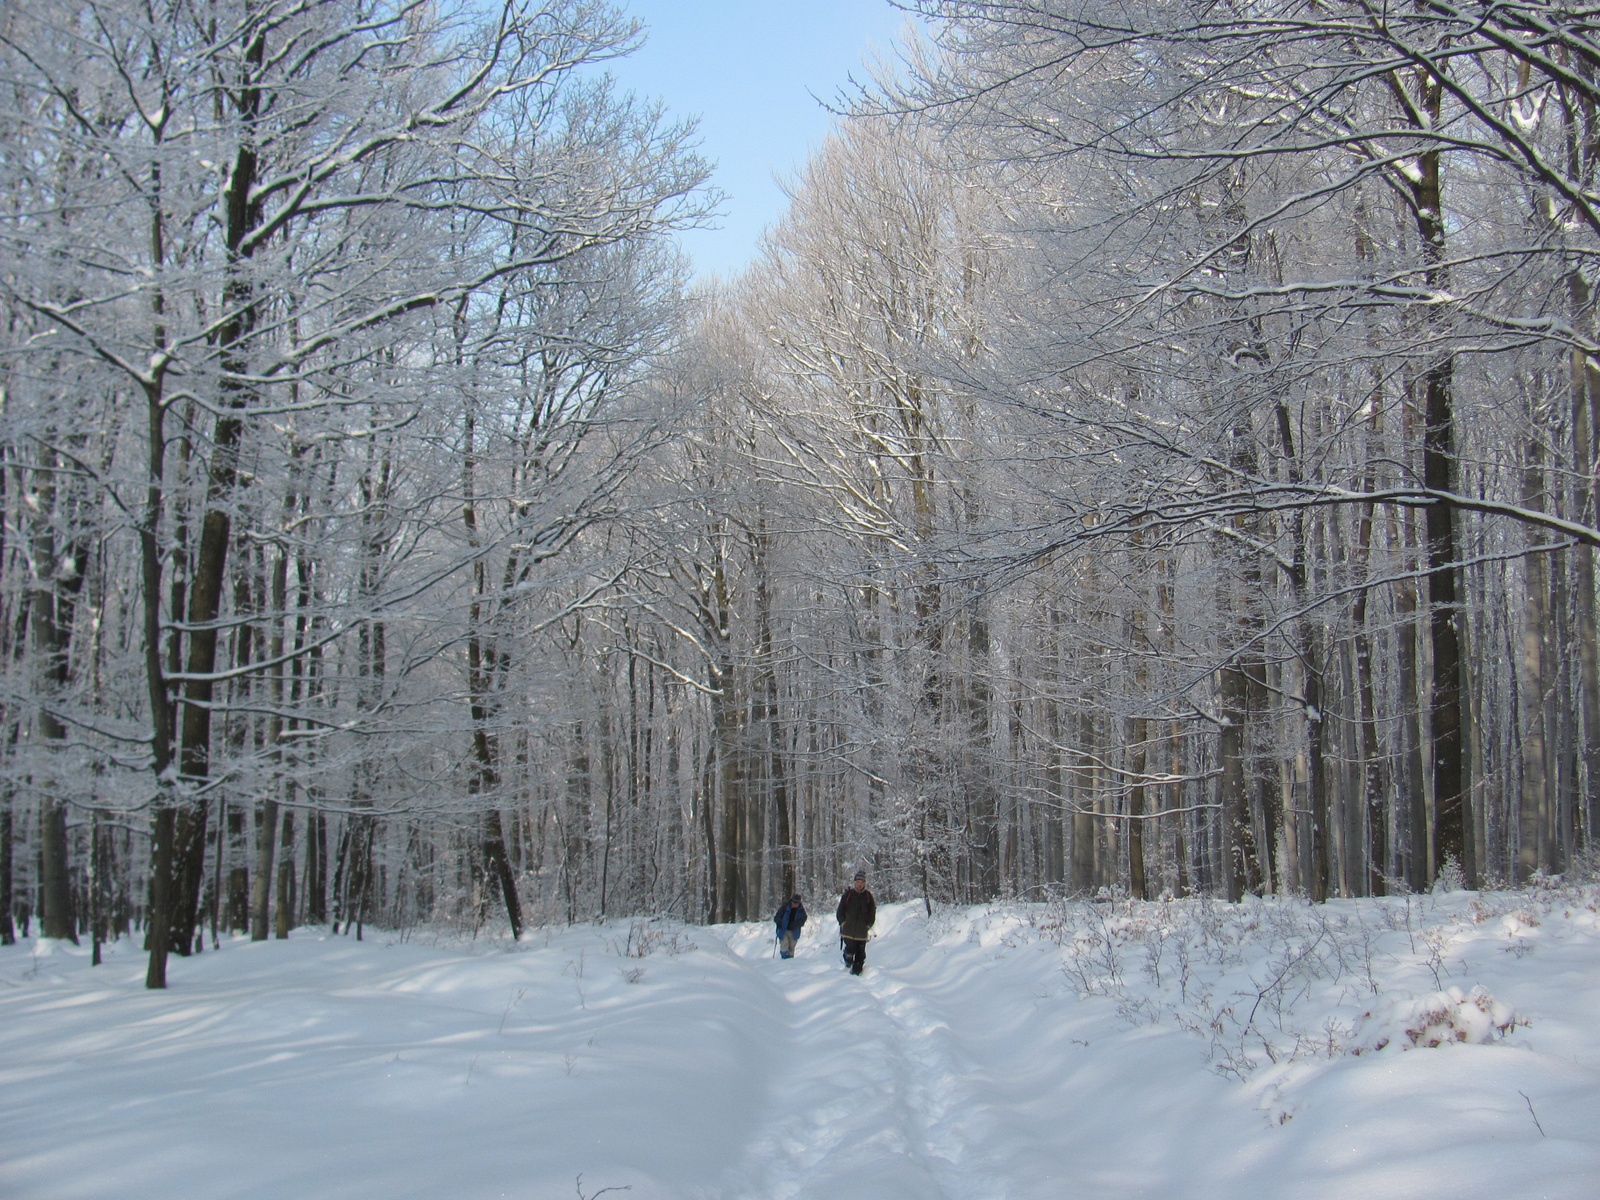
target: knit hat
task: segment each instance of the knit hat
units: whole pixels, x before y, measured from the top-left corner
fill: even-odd
[[[860,869],[855,873],[854,880],[864,882],[868,878],[864,869]]]
[[[803,902],[800,894],[796,893],[791,898],[790,904],[799,904]]]

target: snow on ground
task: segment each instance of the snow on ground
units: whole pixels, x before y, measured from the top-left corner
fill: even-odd
[[[1600,1189],[1600,891],[1553,883],[1527,892],[1339,902],[1315,909],[1293,901],[1003,905],[924,912],[920,903],[883,906],[864,977],[843,973],[832,920],[815,912],[796,960],[775,960],[767,925],[696,928],[655,921],[537,930],[518,944],[297,934],[287,942],[238,942],[171,965],[169,991],[143,989],[144,956],[125,942],[93,969],[86,948],[36,941],[0,950],[0,1195],[10,1200],[223,1200],[229,1198],[480,1200],[628,1196],[629,1200],[990,1200],[1160,1198],[1594,1198]]]

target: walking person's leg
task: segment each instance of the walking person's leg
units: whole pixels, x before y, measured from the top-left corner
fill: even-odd
[[[866,942],[852,939],[845,939],[844,944],[844,951],[845,963],[851,974],[860,975],[864,966]]]

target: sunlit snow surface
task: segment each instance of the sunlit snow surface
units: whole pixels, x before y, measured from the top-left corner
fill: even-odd
[[[814,918],[795,960],[775,960],[767,925],[702,928],[624,923],[535,931],[518,944],[368,933],[366,942],[301,930],[288,943],[236,941],[171,966],[167,992],[143,990],[144,956],[125,943],[93,969],[86,948],[35,941],[0,950],[0,1195],[9,1200],[212,1200],[218,1198],[449,1200],[622,1197],[898,1200],[1404,1198],[1600,1197],[1600,901],[1593,890],[1555,886],[1532,893],[1332,903],[1006,905],[923,913],[921,904],[884,906],[862,979],[841,970],[832,921]]]

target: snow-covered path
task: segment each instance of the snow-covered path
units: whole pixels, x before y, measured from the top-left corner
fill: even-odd
[[[168,993],[145,992],[142,955],[125,943],[94,969],[86,949],[44,942],[0,949],[0,1197],[11,1200],[568,1200],[615,1187],[614,1200],[1257,1200],[1433,1200],[1593,1200],[1600,1187],[1600,893],[1581,896],[1328,905],[1082,907],[1069,919],[1035,905],[942,910],[930,921],[917,904],[884,906],[862,979],[842,970],[832,921],[817,913],[795,960],[776,961],[765,924],[702,929],[655,923],[643,957],[628,923],[537,931],[519,945],[346,940],[308,929],[286,942],[239,942],[175,963]],[[1453,1003],[1470,1019],[1490,1019],[1466,994],[1477,984],[1525,1020],[1502,1039],[1405,1051],[1390,1042],[1430,1004]]]
[[[970,1109],[974,1065],[953,1052],[948,1029],[911,1008],[902,998],[905,988],[874,962],[860,980],[850,976],[840,967],[836,927],[824,919],[802,943],[794,961],[772,960],[758,934],[742,930],[731,939],[738,953],[773,978],[785,1005],[776,1015],[772,1048],[783,1065],[775,1075],[762,1131],[729,1181],[730,1195],[796,1200],[856,1193],[889,1200],[1012,1195],[993,1179],[979,1192],[970,1185],[966,1161],[968,1142],[957,1129],[963,1104]]]
[[[1591,936],[1561,936],[1539,946],[1548,970],[1564,981],[1562,995],[1528,996],[1552,1053],[1537,1053],[1523,1037],[1502,1046],[1449,1046],[1379,1062],[1347,1056],[1267,1067],[1249,1087],[1208,1069],[1194,1034],[1158,1021],[1142,1025],[1108,1002],[1083,1001],[1057,968],[1060,951],[990,913],[969,912],[946,931],[908,904],[888,909],[870,949],[867,973],[854,980],[839,967],[835,926],[824,919],[791,962],[775,962],[763,927],[727,930],[729,947],[780,992],[786,1019],[773,1022],[771,1086],[760,1132],[721,1194],[732,1200],[818,1200],[844,1194],[912,1200],[1029,1200],[1068,1197],[1235,1200],[1239,1197],[1451,1196],[1582,1198],[1600,1197],[1600,1128],[1572,1137],[1600,1107],[1600,944]],[[1469,928],[1460,959],[1440,958],[1443,969],[1519,978],[1529,993],[1540,971]],[[1541,1094],[1567,1137],[1552,1139],[1530,1097]]]
[[[1031,1200],[1035,1197],[1176,1195],[1171,1186],[1199,1186],[1186,1155],[1172,1155],[1172,1126],[1128,1127],[1158,1116],[1190,1127],[1215,1123],[1220,1109],[1245,1134],[1261,1126],[1259,1114],[1214,1075],[1196,1071],[1164,1101],[1149,1086],[1170,1065],[1173,1048],[1162,1034],[1131,1041],[1112,1062],[1092,1053],[1095,1039],[1126,1035],[1112,1012],[1079,1004],[1060,980],[1041,979],[1039,956],[1010,954],[1021,946],[983,947],[976,938],[962,953],[931,944],[920,912],[900,905],[880,924],[863,978],[847,976],[838,962],[836,926],[824,920],[791,962],[774,961],[760,929],[734,930],[729,946],[782,993],[787,1020],[775,1023],[773,1087],[761,1133],[747,1152],[747,1164],[730,1178],[729,1199],[818,1200],[850,1193],[892,1200]],[[1213,1106],[1203,1119],[1181,1110],[1196,1089]],[[1179,1034],[1180,1052],[1192,1057],[1193,1047]]]

